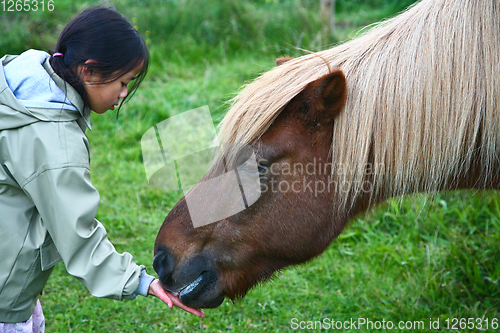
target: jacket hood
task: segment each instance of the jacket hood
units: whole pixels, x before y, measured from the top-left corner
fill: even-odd
[[[77,120],[83,131],[87,126],[90,130],[89,112],[84,112],[82,99],[78,93],[55,73],[49,62],[50,55],[43,51],[29,50],[18,56],[5,55],[0,61],[0,130],[22,127],[40,121],[47,121],[56,122]]]

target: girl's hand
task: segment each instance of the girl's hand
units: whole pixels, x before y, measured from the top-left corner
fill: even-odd
[[[179,298],[163,288],[160,283],[158,279],[155,279],[150,285],[148,292],[148,294],[154,296],[158,298],[168,305],[171,310],[174,305],[186,311],[204,319],[205,315],[201,309],[197,309],[189,307],[183,304]]]

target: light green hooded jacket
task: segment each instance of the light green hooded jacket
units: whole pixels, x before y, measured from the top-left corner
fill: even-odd
[[[107,238],[105,229],[95,217],[100,201],[99,194],[90,181],[88,142],[84,132],[89,123],[89,112],[83,117],[83,101],[76,91],[55,74],[49,63],[49,55],[40,51],[31,50],[24,53],[42,61],[38,62],[48,74],[47,80],[38,84],[49,85],[50,91],[59,89],[67,95],[67,100],[56,103],[18,100],[8,85],[3,70],[17,56],[4,56],[0,61],[0,261],[0,322],[14,323],[28,320],[31,315],[37,300],[55,264],[62,260],[68,272],[82,282],[94,296],[116,299],[133,299],[137,292],[144,267],[137,265],[129,253],[118,254]]]

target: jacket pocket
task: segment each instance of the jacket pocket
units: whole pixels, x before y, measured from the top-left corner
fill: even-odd
[[[26,272],[25,267],[21,262],[14,273],[18,275],[17,279],[24,280],[22,285],[16,282],[14,288],[11,292],[13,295],[17,295],[10,308],[15,309],[20,312],[28,309],[32,309],[32,307],[45,286],[48,279],[53,269],[47,269],[46,271],[42,271],[41,266],[41,247],[33,253],[28,253],[34,259]]]
[[[42,271],[48,270],[56,264],[62,260],[62,259],[52,239],[47,234],[47,238],[43,244],[40,249],[41,263],[41,267]]]

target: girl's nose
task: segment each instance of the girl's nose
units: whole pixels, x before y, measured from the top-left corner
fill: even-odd
[[[127,86],[123,86],[122,90],[120,91],[119,98],[125,98],[128,94],[128,90]]]

